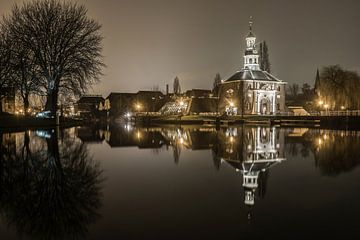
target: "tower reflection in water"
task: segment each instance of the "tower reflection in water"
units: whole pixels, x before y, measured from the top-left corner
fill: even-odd
[[[224,147],[220,147],[218,154],[222,162],[225,162],[231,165],[236,171],[241,173],[243,178],[244,198],[245,205],[252,206],[255,204],[255,197],[257,190],[259,197],[264,198],[266,191],[266,187],[269,169],[287,159],[284,156],[284,133],[274,127],[260,127],[252,128],[242,127],[240,128],[229,128],[224,132],[220,132],[219,140],[220,144],[224,144]]]
[[[249,127],[245,126],[237,127],[216,129],[212,127],[193,127],[139,128],[128,126],[110,128],[109,131],[97,131],[95,139],[99,139],[103,138],[111,147],[121,147],[136,146],[142,149],[146,148],[157,149],[172,149],[174,161],[178,165],[182,149],[199,150],[203,150],[207,149],[212,151],[214,165],[216,169],[220,168],[222,164],[227,163],[242,175],[244,194],[244,204],[251,207],[255,204],[256,192],[261,199],[265,196],[269,169],[285,160],[284,151],[284,131],[278,128],[272,127]],[[83,131],[88,133],[89,131]]]

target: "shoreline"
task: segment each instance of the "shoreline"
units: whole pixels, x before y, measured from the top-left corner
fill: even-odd
[[[75,126],[79,126],[84,124],[84,121],[75,119],[65,118],[60,118],[60,120],[58,124],[57,124],[55,119],[38,118],[32,117],[19,116],[9,115],[3,115],[5,116],[0,116],[0,131],[8,130],[13,131],[21,130],[26,129],[49,129],[57,127],[63,128]]]
[[[172,126],[192,125],[214,127],[222,127],[242,125],[260,125],[284,127],[297,127],[343,130],[360,130],[360,116],[265,116],[249,115],[241,117],[242,116],[208,116],[190,115],[180,116],[172,115],[170,116],[137,116],[134,121],[135,125],[142,126],[161,126],[174,125]],[[20,131],[26,129],[51,129],[57,127],[64,128],[80,126],[87,126],[97,124],[104,125],[104,121],[94,122],[83,120],[64,118],[66,119],[60,119],[60,121],[57,125],[55,119],[41,119],[32,117],[16,116],[0,116],[0,131]],[[115,121],[110,121],[109,124],[115,124]]]

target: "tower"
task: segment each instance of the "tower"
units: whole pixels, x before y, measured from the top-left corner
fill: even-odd
[[[249,33],[246,38],[246,49],[244,57],[244,67],[245,69],[256,70],[260,70],[259,63],[259,56],[255,46],[256,44],[256,38],[252,31],[252,23],[253,25],[252,17],[250,17],[249,24]]]

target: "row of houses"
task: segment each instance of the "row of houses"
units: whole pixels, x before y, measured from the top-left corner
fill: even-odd
[[[75,105],[75,112],[79,115],[85,117],[99,116],[105,113],[112,117],[120,117],[129,112],[131,113],[148,112],[146,113],[155,112],[159,112],[168,102],[176,102],[180,99],[197,99],[197,104],[201,104],[199,99],[203,99],[202,102],[204,102],[208,99],[212,98],[212,90],[200,89],[193,89],[187,91],[183,94],[177,96],[171,93],[165,94],[160,91],[139,91],[136,93],[123,93],[111,92],[105,99],[100,95],[87,95],[80,98]],[[216,107],[212,108],[207,111],[216,111]]]

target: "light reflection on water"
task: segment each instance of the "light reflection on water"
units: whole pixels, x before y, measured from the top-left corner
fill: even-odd
[[[109,126],[105,127],[81,127],[63,130],[31,131],[1,134],[0,193],[0,235],[7,238],[23,236],[32,238],[59,239],[86,238],[168,238],[183,238],[188,236],[206,238],[250,236],[254,237],[279,236],[278,229],[282,236],[290,236],[295,230],[300,235],[307,231],[320,236],[335,236],[323,231],[322,226],[336,227],[336,233],[357,234],[355,230],[359,225],[355,220],[360,208],[357,204],[360,194],[358,183],[360,179],[358,167],[360,160],[360,133],[353,131],[337,131],[305,128],[289,129],[261,126],[241,126],[215,129],[211,127],[158,127],[144,128],[132,126]],[[330,217],[336,218],[336,214],[342,214],[342,221],[334,223]]]

